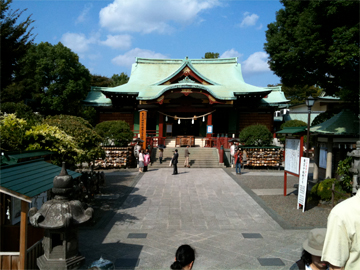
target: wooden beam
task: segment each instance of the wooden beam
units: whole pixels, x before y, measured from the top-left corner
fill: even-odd
[[[19,268],[21,270],[25,270],[27,267],[26,263],[27,247],[27,225],[28,227],[27,215],[29,206],[28,202],[24,201],[21,201],[21,212],[20,231],[20,249]]]

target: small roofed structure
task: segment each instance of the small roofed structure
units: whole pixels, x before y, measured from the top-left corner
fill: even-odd
[[[29,265],[29,261],[34,261],[39,254],[35,253],[41,249],[32,247],[42,243],[38,242],[43,236],[43,231],[33,227],[28,228],[28,216],[29,205],[34,206],[41,207],[42,203],[47,200],[47,193],[52,188],[54,177],[60,173],[61,167],[52,164],[40,159],[17,163],[18,159],[14,157],[7,160],[16,164],[1,166],[0,200],[2,205],[0,213],[1,215],[1,238],[0,245],[1,269],[32,269],[35,265]],[[81,174],[69,170],[68,173],[74,178],[81,176]],[[21,154],[23,158],[27,157],[25,152]],[[30,156],[34,157],[35,153],[31,151]],[[20,228],[16,225],[20,220]],[[3,160],[2,164],[7,163]]]
[[[312,136],[317,135],[314,160],[315,158],[314,171],[314,179],[323,178],[333,178],[333,172],[336,171],[338,161],[345,159],[347,155],[347,152],[354,148],[359,137],[360,132],[359,117],[356,113],[348,109],[344,109],[339,113],[326,121],[320,124],[311,127],[310,130]]]

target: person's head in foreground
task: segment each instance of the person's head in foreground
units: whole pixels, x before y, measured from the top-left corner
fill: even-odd
[[[308,239],[305,240],[303,244],[303,251],[301,259],[305,264],[305,265],[310,266],[310,268],[314,270],[319,269],[327,269],[328,265],[326,262],[321,261],[322,250],[323,248],[326,233],[326,229],[324,228],[317,228],[312,230],[311,230],[308,235]]]
[[[192,269],[193,264],[195,260],[195,251],[191,246],[187,245],[181,245],[177,250],[175,256],[175,262],[169,267],[172,269],[179,269],[188,270]]]

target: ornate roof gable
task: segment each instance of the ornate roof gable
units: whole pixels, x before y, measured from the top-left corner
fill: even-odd
[[[155,85],[167,85],[179,83],[183,83],[187,84],[192,83],[196,83],[206,85],[219,85],[219,84],[207,78],[195,69],[190,60],[189,60],[187,56],[183,61],[182,65],[172,74],[166,78],[154,84]]]

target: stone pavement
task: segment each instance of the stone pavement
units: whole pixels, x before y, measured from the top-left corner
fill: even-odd
[[[172,175],[172,168],[160,169],[151,169],[147,173],[137,175],[137,183],[131,192],[112,217],[102,226],[88,230],[81,230],[79,234],[79,244],[81,253],[87,259],[83,269],[87,269],[93,261],[98,260],[101,256],[115,263],[116,269],[169,269],[174,258],[176,249],[182,244],[189,244],[196,249],[197,255],[193,269],[288,269],[300,256],[303,242],[306,238],[308,230],[287,230],[282,228],[268,209],[236,183],[236,176],[229,170],[218,168],[195,169],[179,168],[179,175]],[[122,172],[118,172],[119,178]]]

